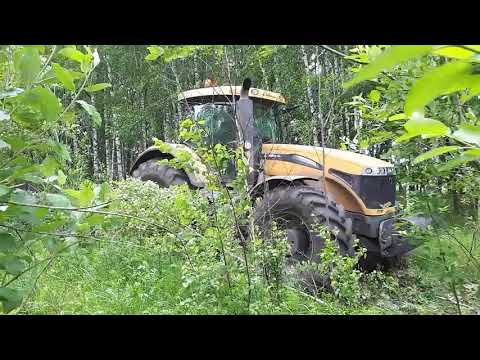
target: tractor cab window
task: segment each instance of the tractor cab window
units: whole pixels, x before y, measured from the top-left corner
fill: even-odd
[[[278,106],[274,104],[262,102],[254,101],[254,116],[257,132],[263,143],[272,143],[280,141],[281,135],[280,137],[281,131],[279,125],[278,116],[279,118]]]
[[[207,135],[207,141],[213,144],[217,143],[234,146],[238,139],[233,103],[212,103],[193,105],[191,108],[193,119],[197,121],[201,120],[205,121],[205,128]],[[281,131],[279,125],[279,116],[278,105],[256,100],[253,105],[255,124],[257,132],[263,143],[272,143],[280,141],[281,137]]]
[[[213,103],[197,105],[193,105],[193,116],[194,120],[205,120],[205,128],[208,142],[214,144],[218,143],[228,145],[234,145],[237,139],[237,133],[233,109],[230,104]]]

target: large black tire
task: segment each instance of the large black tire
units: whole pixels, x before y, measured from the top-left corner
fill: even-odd
[[[282,227],[287,229],[287,234],[290,247],[289,263],[292,264],[309,260],[313,262],[320,262],[320,252],[324,247],[325,239],[318,230],[318,225],[329,225],[327,228],[332,240],[336,239],[340,253],[345,256],[354,254],[354,248],[352,230],[352,220],[346,217],[343,207],[325,196],[324,193],[308,186],[301,185],[294,187],[280,186],[268,192],[257,202],[254,212],[254,220],[260,231],[260,236],[267,240],[274,221]],[[328,279],[316,277],[312,274],[304,274],[323,286],[327,286]],[[305,283],[309,283],[304,279]]]
[[[133,171],[132,176],[143,181],[147,181],[149,180],[157,184],[161,187],[167,188],[174,185],[179,185],[186,184],[190,186],[190,183],[188,177],[185,172],[179,169],[176,169],[165,164],[161,164],[159,158],[155,158],[149,160],[142,163]]]

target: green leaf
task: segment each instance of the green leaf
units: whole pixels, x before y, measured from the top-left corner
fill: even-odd
[[[86,224],[88,224],[88,226],[93,226],[101,224],[105,221],[104,216],[100,214],[92,214],[85,219]]]
[[[32,83],[36,78],[41,69],[41,62],[39,54],[37,49],[33,47],[25,47],[18,52],[15,57],[14,65],[18,72],[22,81],[28,84]]]
[[[79,63],[83,63],[85,59],[85,55],[81,52],[71,47],[66,47],[59,51],[58,54],[63,56],[71,60],[75,61]]]
[[[10,193],[11,192],[11,188],[8,187],[4,185],[0,185],[0,197],[4,196],[5,195]]]
[[[65,174],[64,174],[62,170],[59,169],[58,171],[58,175],[56,176],[58,176],[57,181],[59,185],[63,186],[65,183],[67,178]]]
[[[26,267],[25,263],[22,259],[17,256],[11,255],[8,255],[0,257],[0,268],[4,269],[6,272],[12,275],[17,275],[21,273]]]
[[[430,45],[399,45],[397,46],[393,46],[389,48],[376,58],[375,61],[361,68],[354,78],[343,85],[346,89],[365,80],[373,78],[382,71],[389,71],[396,65],[411,59],[422,56],[431,51],[433,47]]]
[[[62,120],[65,124],[69,125],[73,125],[75,120],[75,112],[69,112],[71,111],[63,113]]]
[[[27,142],[26,139],[21,136],[13,135],[8,135],[4,137],[9,146],[11,147],[12,151],[17,151],[27,146]]]
[[[438,171],[442,172],[446,172],[471,161],[479,160],[480,158],[480,154],[474,155],[476,154],[465,152],[461,154],[461,155],[454,158],[445,163],[444,165],[438,168]]]
[[[67,161],[71,162],[71,159],[68,147],[64,144],[59,142],[49,140],[48,144],[55,155],[57,159],[59,159],[64,162]]]
[[[404,128],[406,129],[409,134],[415,136],[422,135],[422,137],[431,137],[448,135],[450,133],[450,129],[444,124],[440,121],[428,118],[418,117],[414,117],[408,121],[404,124]]]
[[[66,223],[70,220],[66,218],[62,218],[58,220],[51,220],[47,222],[43,222],[37,225],[32,227],[32,231],[39,232],[51,232],[60,228],[66,224]]]
[[[378,103],[380,99],[381,95],[380,91],[374,89],[369,93],[368,98],[374,103]]]
[[[69,70],[65,69],[61,65],[54,63],[52,66],[54,72],[58,80],[62,83],[63,87],[70,91],[75,91],[75,87],[74,80]]]
[[[473,144],[480,146],[480,126],[476,126],[466,123],[464,123],[459,125],[459,129],[454,132],[451,137],[456,139],[462,142]]]
[[[0,252],[10,251],[15,249],[16,247],[16,243],[15,239],[13,235],[9,233],[2,232],[1,234],[0,232]]]
[[[8,119],[10,119],[10,115],[6,112],[2,110],[0,110],[0,121],[10,120]]]
[[[473,58],[476,54],[475,51],[469,50],[468,49],[457,46],[453,46],[449,45],[451,46],[445,46],[433,51],[433,54],[451,58],[460,59],[469,59]]]
[[[61,110],[61,106],[59,100],[49,89],[41,87],[36,87],[36,88],[26,91],[22,96],[28,104],[37,109],[41,112],[46,121],[50,122],[55,120],[58,116]]]
[[[81,79],[85,77],[85,74],[81,72],[70,70],[69,69],[70,74],[74,80],[76,80]]]
[[[145,58],[145,60],[149,61],[153,61],[155,60],[164,53],[164,49],[158,46],[150,46],[146,48],[149,52],[149,53]]]
[[[19,177],[18,179],[27,181],[33,183],[38,184],[42,184],[44,181],[45,180],[36,175],[32,174],[26,174],[24,175]]]
[[[464,151],[464,154],[469,155],[475,156],[479,156],[480,154],[480,149],[478,148],[474,148],[476,149],[471,149]]]
[[[51,157],[47,157],[42,163],[40,166],[40,170],[43,176],[47,177],[51,176],[55,174],[59,166],[58,162],[53,158]]]
[[[92,92],[100,91],[101,90],[111,87],[111,84],[107,83],[98,83],[89,86],[85,88],[86,91],[91,93]]]
[[[82,100],[77,100],[77,104],[78,102],[86,111],[91,117],[95,125],[98,127],[101,125],[102,121],[100,114],[98,112],[95,107]]]
[[[30,192],[23,190],[19,189],[15,189],[17,190],[14,190],[11,197],[11,201],[19,203],[30,204],[34,204],[36,203],[36,199]]]
[[[397,114],[389,117],[388,120],[389,121],[394,121],[403,120],[407,119],[406,115],[403,113],[399,113],[401,114]]]
[[[0,287],[0,301],[3,305],[3,309],[4,313],[8,313],[15,309],[16,308],[21,305],[22,299],[23,298],[21,292],[18,290],[5,287]]]
[[[39,53],[40,54],[44,54],[45,52],[45,46],[41,45],[30,45],[30,47],[36,48]]]
[[[1,139],[0,140],[0,149],[5,148],[10,148],[10,145]]]
[[[413,85],[408,94],[406,99],[404,111],[407,116],[411,116],[415,112],[423,112],[423,108],[434,99],[439,96],[448,94],[474,86],[480,81],[480,74],[472,74],[472,64],[459,61],[445,64],[432,70],[426,74]]]
[[[413,163],[416,164],[421,162],[432,158],[439,155],[457,150],[461,147],[458,146],[442,146],[444,147],[439,147],[431,150],[425,153],[420,155],[414,159]]]
[[[69,199],[66,197],[60,194],[46,194],[45,196],[47,201],[49,205],[60,207],[71,207],[71,203]]]
[[[63,191],[73,200],[75,206],[84,207],[90,206],[95,197],[93,186],[89,184],[84,184],[81,186],[81,190],[80,190],[67,189]]]

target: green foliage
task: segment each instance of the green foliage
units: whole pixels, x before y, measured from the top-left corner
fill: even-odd
[[[202,45],[202,46],[197,45],[179,46],[166,46],[162,47],[156,45],[147,47],[149,53],[144,60],[151,61],[157,60],[160,56],[165,63],[169,63],[175,60],[183,59],[188,57],[192,55],[196,52],[200,50],[208,50],[215,47]]]
[[[14,66],[19,78],[21,84],[29,85],[36,79],[41,69],[41,62],[39,53],[37,48],[30,46],[25,46],[17,49],[14,55]]]
[[[77,103],[79,103],[91,117],[94,123],[97,127],[101,125],[102,121],[101,116],[93,105],[89,104],[83,100],[77,100]]]
[[[378,114],[386,114],[370,126],[387,128],[391,135],[372,143],[385,145],[384,157],[395,162],[397,166],[397,178],[400,186],[403,211],[408,214],[427,214],[434,218],[435,222],[419,253],[426,261],[418,261],[435,281],[442,283],[442,289],[450,294],[446,297],[454,307],[453,312],[463,312],[471,307],[461,305],[462,301],[471,301],[464,291],[466,287],[475,287],[478,270],[478,252],[474,251],[478,232],[478,206],[480,195],[478,188],[478,162],[480,158],[478,116],[478,100],[473,96],[479,92],[480,82],[477,73],[477,67],[479,46],[434,46],[427,56],[419,57],[414,61],[399,60],[390,73],[379,75],[377,89],[381,91],[381,97],[378,104],[371,100],[366,107],[364,100],[351,105],[360,108],[363,116],[373,119]],[[463,229],[449,226],[443,222],[450,223],[458,217]],[[473,214],[477,218],[476,223],[469,220]],[[364,136],[368,139],[372,138],[365,129]],[[467,244],[464,239],[470,237],[471,241]],[[396,143],[387,143],[391,139],[395,139]]]
[[[476,86],[480,86],[480,75],[473,73],[474,69],[472,64],[459,61],[445,64],[436,68],[425,74],[421,79],[417,80],[409,92],[405,104],[405,114],[410,118],[414,112],[423,113],[423,108],[434,99],[439,96],[466,89],[470,89],[470,97],[476,94]]]
[[[414,159],[414,164],[427,160],[445,153],[452,152],[457,150],[460,148],[457,146],[444,146],[442,147],[436,148],[429,151],[421,155],[420,155]]]
[[[111,84],[107,83],[98,83],[89,86],[85,88],[86,91],[91,93],[94,92],[100,91],[105,89],[111,87]]]
[[[63,170],[71,159],[68,148],[58,141],[58,133],[67,129],[64,113],[74,105],[74,100],[64,106],[57,90],[60,86],[71,92],[76,92],[75,79],[87,81],[93,68],[98,64],[98,54],[85,47],[85,54],[71,46],[56,52],[56,47],[30,46],[8,46],[0,48],[0,78],[7,80],[1,89],[2,99],[0,103],[2,118],[0,129],[2,137],[0,160],[2,167],[0,174],[0,198],[1,202],[0,223],[0,299],[4,312],[11,312],[22,304],[24,292],[17,288],[19,282],[34,269],[58,256],[78,243],[83,238],[76,238],[77,234],[87,235],[98,227],[101,221],[92,222],[87,212],[76,212],[74,206],[89,206],[105,198],[105,187],[94,191],[93,184],[82,184],[80,190],[63,189],[67,178]],[[82,73],[75,72],[68,65],[53,61],[62,61],[62,56],[79,63]],[[93,107],[87,110],[95,116]],[[40,56],[49,51],[48,57]],[[78,98],[78,91],[72,99]],[[14,73],[10,72],[11,67],[15,69]],[[71,196],[72,202],[66,196]]]
[[[416,157],[416,164],[424,160],[430,159],[438,155],[449,153],[453,150],[465,150],[438,169],[444,172],[454,169],[459,166],[478,159],[475,153],[478,148],[480,140],[478,126],[472,123],[464,122],[457,124],[451,124],[458,126],[457,130],[452,130],[452,128],[441,121],[425,117],[424,108],[436,98],[462,90],[468,91],[462,95],[461,100],[466,101],[472,98],[477,92],[480,82],[476,69],[476,46],[459,47],[407,46],[395,46],[388,49],[372,63],[362,69],[352,81],[346,84],[346,86],[371,78],[377,74],[380,69],[384,69],[386,62],[390,65],[389,69],[414,57],[424,56],[428,53],[462,59],[454,62],[449,62],[426,71],[410,88],[405,99],[404,113],[388,117],[390,121],[397,121],[405,119],[409,119],[403,126],[406,132],[395,139],[399,143],[419,136],[423,139],[447,137],[468,146],[452,148],[453,145],[440,146]],[[371,99],[374,104],[381,98],[376,96],[375,99]]]
[[[353,79],[345,84],[347,88],[374,77],[382,71],[387,71],[392,69],[396,65],[400,63],[426,54],[431,51],[433,47],[429,45],[407,45],[403,46],[393,46],[384,51],[381,55],[376,58],[375,61],[362,68]]]
[[[58,79],[67,90],[71,91],[75,91],[75,88],[74,79],[70,72],[64,68],[60,65],[56,63],[52,65],[53,70],[55,74]]]

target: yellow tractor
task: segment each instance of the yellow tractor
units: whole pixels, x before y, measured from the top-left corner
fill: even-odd
[[[354,237],[359,239],[361,245],[367,249],[367,259],[363,263],[365,267],[392,265],[413,248],[394,228],[397,220],[394,166],[387,162],[357,153],[335,149],[283,143],[281,116],[286,110],[286,100],[281,94],[248,86],[247,96],[252,105],[255,127],[261,142],[261,154],[258,175],[249,190],[251,197],[255,200],[254,219],[261,228],[265,229],[272,225],[272,221],[281,222],[286,228],[291,249],[289,256],[297,260],[318,259],[318,254],[324,245],[324,236],[317,230],[315,224],[325,224],[334,235],[342,254],[354,254]],[[242,86],[213,86],[183,92],[178,96],[184,111],[195,121],[202,119],[206,124],[213,143],[238,144],[239,134],[236,107],[241,102]],[[166,154],[153,145],[138,156],[130,171],[133,177],[146,181],[150,180],[163,187],[186,183],[193,188],[201,188],[205,185],[200,163],[198,172],[190,174],[158,161],[172,158],[177,150],[187,150],[195,156],[194,150],[184,144],[169,144],[172,151]]]

